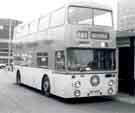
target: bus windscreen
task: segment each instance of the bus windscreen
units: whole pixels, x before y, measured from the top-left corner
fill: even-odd
[[[92,71],[90,70],[102,71],[115,70],[115,50],[107,50],[103,49],[105,50],[99,49],[68,49],[67,52],[67,64],[68,70],[73,71]]]

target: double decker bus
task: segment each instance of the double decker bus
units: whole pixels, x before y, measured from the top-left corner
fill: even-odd
[[[49,13],[48,14],[30,22],[21,24],[15,28],[14,35],[14,64],[16,75],[16,80],[17,84],[25,84],[32,87],[36,88],[40,90],[47,96],[51,94],[64,98],[76,98],[98,96],[112,96],[117,94],[118,86],[118,81],[116,49],[116,38],[113,23],[113,14],[112,9],[106,6],[98,4],[93,3],[79,2],[71,2],[60,8]]]

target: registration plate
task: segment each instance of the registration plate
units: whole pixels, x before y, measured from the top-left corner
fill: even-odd
[[[100,90],[91,90],[89,93],[89,95],[100,95],[101,94]]]

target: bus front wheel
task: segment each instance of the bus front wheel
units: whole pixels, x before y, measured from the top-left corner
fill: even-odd
[[[16,77],[16,81],[17,85],[21,85],[21,78],[20,71],[17,71]]]
[[[50,82],[48,77],[46,76],[44,76],[42,80],[42,92],[44,95],[49,97],[50,95]]]

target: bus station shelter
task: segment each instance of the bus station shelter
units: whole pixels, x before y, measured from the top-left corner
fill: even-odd
[[[118,72],[119,84],[119,92],[129,94],[127,95],[135,96],[135,67],[134,69],[135,61],[135,47],[134,49],[135,41],[135,32],[117,32],[117,40],[118,56],[118,66],[119,64],[118,68],[119,74]]]

